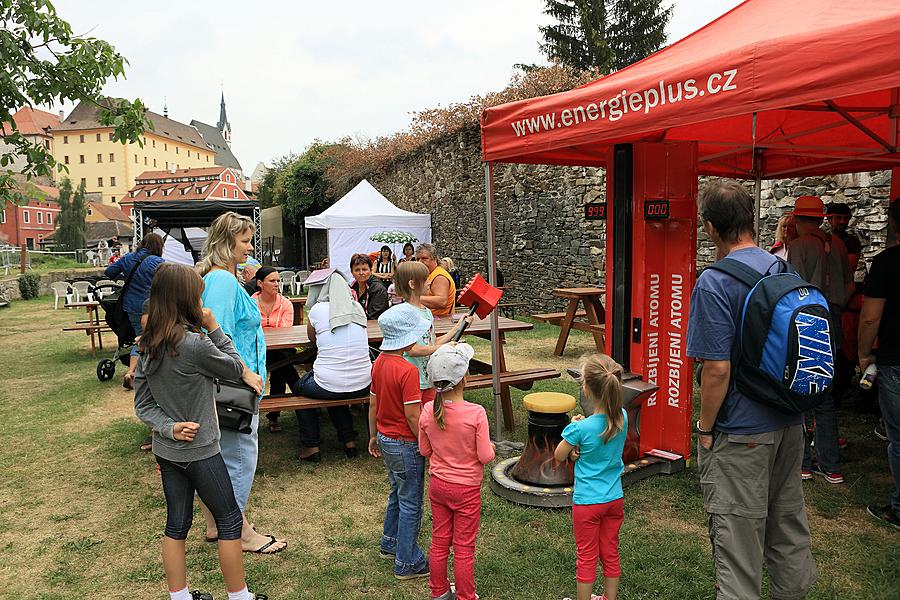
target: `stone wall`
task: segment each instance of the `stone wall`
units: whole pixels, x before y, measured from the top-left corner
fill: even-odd
[[[527,302],[529,312],[561,310],[565,304],[552,296],[551,289],[602,283],[605,266],[605,223],[597,221],[588,222],[583,219],[584,203],[605,199],[605,170],[593,168],[498,164],[494,173],[499,268],[504,274],[510,300]],[[441,253],[454,259],[464,279],[486,266],[485,192],[479,129],[471,128],[422,148],[369,177],[370,182],[401,209],[433,214],[433,238]],[[761,244],[768,248],[772,243],[778,218],[792,207],[796,196],[820,195],[826,203],[833,200],[850,204],[855,216],[850,224],[862,241],[867,262],[884,247],[887,229],[886,209],[890,191],[890,171],[762,182]],[[714,248],[701,230],[698,236],[697,266],[706,266],[715,255]]]
[[[80,278],[98,276],[103,275],[103,269],[91,270],[86,270],[65,270],[46,272],[39,275],[40,280],[39,285],[39,295],[53,295],[53,290],[49,287],[52,283],[60,281],[72,281]],[[11,274],[7,277],[3,277],[0,281],[0,294],[9,300],[16,300],[21,299],[19,288],[18,274]],[[33,273],[33,271],[27,271],[27,273]]]
[[[510,290],[507,299],[527,302],[530,311],[552,310],[560,304],[551,294],[552,288],[575,285],[597,284],[604,265],[601,249],[605,243],[603,223],[583,221],[583,204],[605,196],[605,178],[603,169],[521,165],[498,165],[495,171],[495,189],[498,265]],[[452,258],[464,279],[486,268],[485,186],[478,129],[469,129],[441,142],[428,145],[419,152],[393,164],[389,169],[370,177],[370,182],[400,208],[432,214],[433,239],[441,253]]]

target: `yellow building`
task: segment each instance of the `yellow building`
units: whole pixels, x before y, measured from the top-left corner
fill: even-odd
[[[147,115],[154,125],[153,131],[147,130],[143,137],[144,144],[124,144],[112,141],[113,129],[99,124],[99,110],[95,105],[82,102],[60,124],[51,130],[53,137],[53,153],[56,160],[68,168],[68,172],[57,173],[57,181],[67,176],[76,188],[83,180],[87,191],[100,193],[104,204],[116,204],[127,196],[127,191],[133,187],[137,176],[148,170],[167,170],[173,168],[206,167],[215,165],[215,151],[205,143],[199,132],[193,127],[149,111]]]

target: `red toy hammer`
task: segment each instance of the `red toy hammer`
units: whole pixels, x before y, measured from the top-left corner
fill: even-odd
[[[458,299],[459,304],[470,306],[468,317],[476,314],[482,319],[486,318],[497,306],[503,293],[501,290],[488,284],[480,274],[476,274],[462,289]],[[459,341],[468,325],[466,321],[453,337],[453,341]]]

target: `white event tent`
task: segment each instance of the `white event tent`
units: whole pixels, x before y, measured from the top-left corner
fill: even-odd
[[[321,214],[305,218],[305,228],[310,229],[327,229],[328,253],[331,266],[349,274],[349,262],[353,253],[369,253],[380,249],[385,243],[371,241],[370,236],[387,231],[400,231],[409,233],[416,237],[419,243],[431,241],[431,215],[409,212],[396,207],[367,181],[363,180],[348,193]],[[402,244],[386,244],[391,247],[396,257],[402,256]]]

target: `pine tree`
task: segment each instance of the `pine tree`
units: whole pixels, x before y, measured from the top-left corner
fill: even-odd
[[[544,39],[541,49],[549,59],[574,68],[585,70],[600,68],[605,71],[612,60],[612,53],[606,42],[607,24],[607,15],[606,0],[547,0],[544,13],[558,20],[558,25],[539,27]]]
[[[545,14],[555,18],[559,24],[540,28],[544,38],[541,49],[549,59],[570,67],[584,70],[597,69],[604,73],[613,72],[641,59],[661,48],[666,42],[665,28],[672,15],[672,7],[661,8],[662,0],[546,0]]]
[[[672,15],[673,7],[661,8],[661,0],[617,0],[612,7],[612,20],[615,24],[607,41],[614,57],[610,70],[619,70],[648,56],[663,47],[667,41],[665,29]]]
[[[57,230],[55,236],[59,249],[71,251],[85,247],[85,230],[86,208],[84,201],[85,189],[83,184],[73,193],[71,182],[67,177],[61,181],[59,188],[59,198],[60,212],[57,224]]]
[[[73,249],[86,247],[86,241],[85,237],[87,208],[85,202],[85,196],[86,190],[84,181],[82,181],[74,194],[72,204],[72,215],[73,219],[72,238]]]
[[[71,236],[71,232],[72,219],[71,215],[72,191],[71,181],[67,178],[63,178],[59,185],[59,193],[57,201],[60,207],[60,212],[57,221],[57,227],[55,236],[57,250],[66,251],[71,249],[69,243]]]

